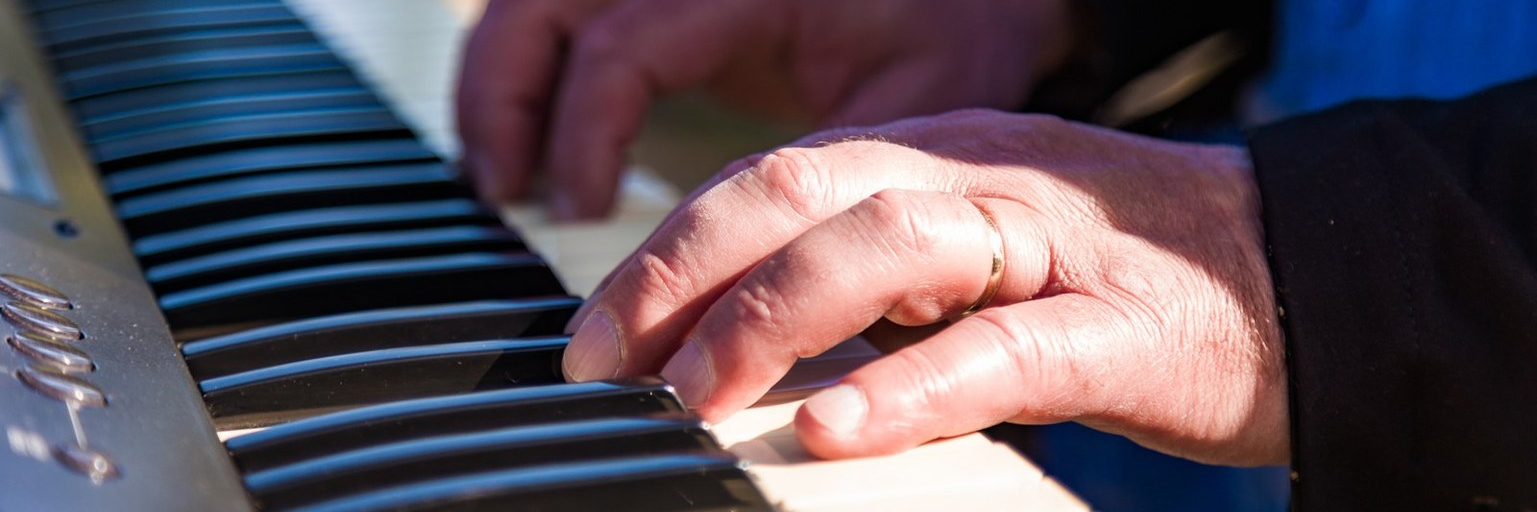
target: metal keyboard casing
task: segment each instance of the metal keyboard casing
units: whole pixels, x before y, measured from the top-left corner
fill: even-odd
[[[219,441],[194,385],[103,192],[40,57],[21,7],[9,0],[0,1],[0,84],[21,97],[41,162],[56,189],[57,202],[46,205],[0,193],[0,273],[32,278],[67,294],[76,308],[59,313],[78,324],[86,337],[73,345],[89,355],[98,369],[79,376],[106,392],[106,408],[79,408],[75,425],[67,405],[28,388],[15,375],[31,362],[8,346],[0,346],[0,511],[76,510],[239,511],[252,510],[233,466]],[[97,482],[62,465],[52,453],[55,448],[83,443],[112,460],[118,476]],[[14,335],[14,327],[0,323],[0,337]]]

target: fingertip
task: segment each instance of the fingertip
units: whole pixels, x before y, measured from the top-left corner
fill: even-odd
[[[547,208],[551,217],[555,220],[561,222],[570,222],[582,219],[581,218],[578,207],[575,200],[571,195],[560,190],[554,190],[550,194],[547,200]]]
[[[807,400],[797,413],[795,422],[797,437],[805,448],[814,455],[828,459],[855,457],[869,454],[868,440],[865,435],[870,414],[870,401],[863,388],[853,384],[842,383],[820,391]]]
[[[567,334],[574,334],[591,314],[596,305],[598,298],[598,293],[594,292],[573,314],[565,326],[563,332]]]
[[[616,377],[623,359],[621,336],[612,318],[606,312],[598,311],[588,316],[572,337],[565,351],[562,364],[565,376],[568,381],[575,382],[609,379]]]
[[[590,221],[605,218],[611,213],[613,200],[612,192],[597,188],[589,188],[582,193],[575,193],[562,187],[551,192],[547,205],[551,215],[555,220],[563,222]]]
[[[696,339],[690,339],[677,351],[660,372],[661,376],[673,386],[680,397],[688,407],[697,409],[708,403],[714,391],[715,373],[709,357],[700,341]]]
[[[498,161],[499,159],[485,151],[470,149],[460,163],[462,178],[466,178],[473,184],[476,195],[486,205],[497,206],[514,199],[521,193],[522,177],[513,165]]]
[[[1006,420],[1022,408],[1024,392],[1009,365],[1010,359],[991,349],[991,344],[978,342],[986,333],[972,325],[957,324],[928,339],[876,360],[847,375],[839,385],[812,396],[797,418],[797,434],[806,450],[826,459],[895,454],[938,438],[966,434]],[[858,408],[848,389],[859,390],[863,408]],[[861,411],[863,416],[857,423],[852,411]]]

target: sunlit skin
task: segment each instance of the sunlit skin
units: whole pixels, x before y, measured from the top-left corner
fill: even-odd
[[[1034,423],[1078,421],[1169,453],[1208,462],[1244,465],[1284,463],[1289,459],[1284,358],[1265,259],[1257,192],[1247,155],[1242,148],[1173,143],[1037,116],[967,110],[864,130],[827,133],[741,163],[683,205],[613,275],[573,325],[579,326],[566,355],[566,373],[575,381],[660,372],[706,420],[720,420],[756,401],[798,358],[818,354],[880,319],[913,326],[952,321],[983,293],[992,260],[991,233],[977,208],[988,210],[1001,228],[1008,265],[993,306],[859,370],[810,400],[796,419],[800,439],[809,450],[826,458],[892,453],[932,439],[969,432],[1003,421]]]
[[[1285,370],[1251,165],[1243,148],[1172,143],[1036,116],[977,110],[923,117],[964,107],[1014,108],[1071,52],[1074,25],[1060,0],[712,0],[494,0],[468,44],[458,103],[465,169],[488,201],[524,195],[537,171],[548,174],[553,214],[562,219],[592,218],[609,210],[625,146],[633,139],[651,100],[697,86],[745,109],[812,121],[829,129],[767,154],[736,161],[686,199],[650,239],[614,272],[575,320],[565,370],[572,381],[661,372],[706,420],[718,421],[756,401],[798,358],[816,354],[876,323],[925,327],[938,333],[894,351],[810,399],[797,417],[798,436],[811,453],[830,458],[887,453],[1006,421],[1037,423],[1077,421],[1173,454],[1219,464],[1281,464],[1289,459]],[[993,236],[979,209],[997,220],[1008,264],[991,307],[959,320],[988,284]]]

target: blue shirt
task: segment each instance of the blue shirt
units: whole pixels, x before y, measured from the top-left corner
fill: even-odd
[[[1493,85],[1537,74],[1537,0],[1280,0],[1273,59],[1269,73],[1260,81],[1256,107],[1260,118],[1272,118],[1327,108],[1353,99],[1421,97],[1442,99],[1463,96]]]

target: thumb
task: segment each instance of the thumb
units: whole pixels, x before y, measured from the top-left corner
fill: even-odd
[[[1075,377],[1072,347],[1094,342],[1081,338],[1101,336],[1100,330],[1087,326],[1104,325],[1103,304],[1087,297],[1069,294],[988,309],[957,323],[929,339],[871,363],[847,376],[842,382],[811,397],[796,417],[797,436],[808,451],[823,458],[843,458],[895,453],[934,439],[972,432],[1010,419],[1027,423],[1050,423],[1070,420],[1100,405],[1091,386]]]

